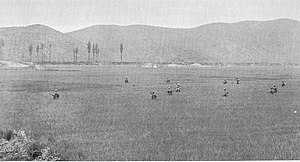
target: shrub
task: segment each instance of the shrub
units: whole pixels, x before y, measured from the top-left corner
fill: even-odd
[[[10,130],[6,132],[4,136],[4,139],[8,140],[8,141],[12,138],[13,134],[13,132],[14,131]]]
[[[84,156],[83,155],[82,153],[75,153],[76,155],[74,156],[74,150],[73,152],[67,149],[70,147],[64,142],[63,141],[63,145],[59,144],[60,145],[54,144],[52,146],[48,143],[44,143],[40,141],[33,140],[27,137],[24,131],[17,131],[13,130],[15,131],[8,131],[6,132],[0,131],[0,160],[18,161],[19,160],[25,161],[32,160],[52,161],[63,160],[71,160],[68,158],[72,158],[75,160],[82,160]],[[61,148],[57,148],[57,146],[59,147]]]

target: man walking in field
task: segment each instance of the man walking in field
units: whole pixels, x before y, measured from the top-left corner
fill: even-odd
[[[166,81],[168,83],[170,83],[170,79],[168,77]]]
[[[172,91],[170,87],[168,87],[168,89],[167,93],[170,95],[172,95]]]
[[[273,85],[273,87],[271,87],[271,91],[270,92],[271,94],[276,93],[277,93],[277,89],[276,85]]]
[[[156,99],[157,97],[158,96],[153,93],[155,92],[150,92],[151,96],[152,99]]]
[[[59,99],[59,96],[58,91],[59,90],[55,89],[53,95],[51,92],[50,95],[53,96],[53,99]]]
[[[239,84],[240,80],[241,79],[237,78],[236,79],[237,84]]]
[[[282,85],[283,88],[286,84],[283,80]]]
[[[127,77],[125,80],[125,83],[129,83],[129,81]]]
[[[274,92],[277,93],[277,89],[276,85],[273,85]]]

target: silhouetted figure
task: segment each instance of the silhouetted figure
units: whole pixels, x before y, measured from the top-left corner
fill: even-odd
[[[273,86],[270,91],[271,94],[274,94],[275,92],[273,88]]]
[[[125,83],[129,83],[129,81],[127,77],[125,80]]]
[[[273,87],[275,93],[277,93],[277,88],[275,84]]]
[[[225,79],[223,82],[222,80],[223,84],[227,84],[227,80]]]
[[[221,95],[226,97],[230,94],[229,93],[226,89],[225,87],[224,89],[224,93],[225,94]]]
[[[283,80],[282,85],[283,88],[286,84]]]
[[[240,83],[240,79],[238,78],[236,78],[237,85],[238,84]]]
[[[59,90],[55,89],[53,95],[51,92],[50,95],[53,96],[53,99],[59,99],[60,95],[59,96],[58,91]]]
[[[168,77],[166,81],[168,83],[170,83],[170,79]]]
[[[277,93],[277,89],[276,85],[273,85],[273,87],[271,87],[271,89],[270,93],[272,94]]]
[[[168,89],[167,93],[170,95],[172,95],[172,91],[170,87],[168,87]]]
[[[155,92],[150,92],[151,96],[152,99],[156,99],[158,97],[153,93]]]

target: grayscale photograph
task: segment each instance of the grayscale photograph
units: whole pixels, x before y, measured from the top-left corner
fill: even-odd
[[[274,160],[300,160],[300,0],[295,0],[0,0],[0,161],[231,161]]]

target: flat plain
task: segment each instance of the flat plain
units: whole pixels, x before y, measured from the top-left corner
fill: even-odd
[[[300,88],[300,68],[279,66],[273,67],[257,67],[253,66],[241,67],[168,68],[146,69],[128,65],[76,66],[64,65],[47,67],[48,71],[20,70],[0,70],[0,129],[14,129],[23,130],[31,135],[51,139],[62,139],[72,144],[85,155],[86,160],[251,160],[300,159]],[[167,87],[176,88],[175,81],[179,81],[181,85],[181,92],[167,95]],[[57,100],[52,99],[48,92],[52,92],[57,87],[61,97]],[[274,94],[268,93],[274,83],[278,88],[278,93]],[[159,97],[155,100],[151,100],[150,91],[154,91]],[[229,91],[229,97],[222,97],[224,87]],[[241,84],[236,84],[235,77],[241,78]],[[288,84],[284,87],[280,87],[282,80]],[[166,78],[170,78],[172,83],[165,83]],[[129,84],[124,83],[125,78],[129,78]],[[225,79],[229,80],[226,85],[221,82]]]

